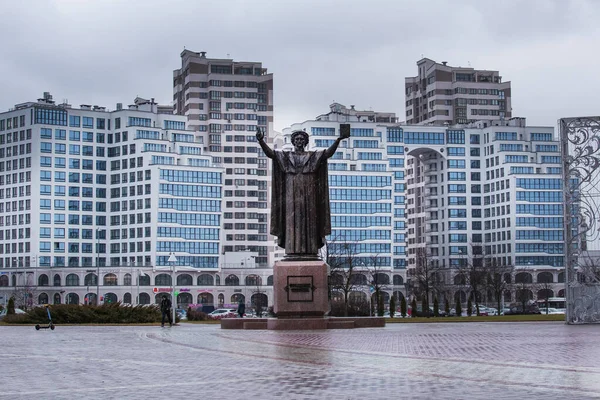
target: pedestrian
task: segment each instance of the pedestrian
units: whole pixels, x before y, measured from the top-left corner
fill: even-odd
[[[237,312],[239,316],[239,318],[243,318],[243,317],[245,313],[245,305],[243,301],[244,300],[240,300],[238,306]]]
[[[163,295],[160,305],[160,307],[162,315],[161,323],[161,327],[164,327],[165,319],[165,317],[167,317],[169,322],[170,327],[172,327],[173,321],[172,322],[171,308],[172,304],[170,299],[169,299],[167,295]]]

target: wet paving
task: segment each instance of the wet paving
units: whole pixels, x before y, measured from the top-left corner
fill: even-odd
[[[1,352],[0,399],[65,399],[98,398],[142,399],[166,397],[216,399],[522,399],[577,399],[600,398],[600,325],[570,326],[559,323],[432,323],[428,324],[389,324],[384,328],[317,331],[267,331],[221,330],[218,325],[199,325],[185,324],[171,328],[155,326],[58,326],[55,331],[35,331],[33,327],[0,326]]]

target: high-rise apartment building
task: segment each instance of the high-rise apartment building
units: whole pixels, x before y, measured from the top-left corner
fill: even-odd
[[[297,123],[283,130],[283,143],[277,143],[279,149],[292,150],[290,135],[294,130],[304,130],[310,134],[309,146],[311,150],[328,148],[339,135],[339,124],[348,123],[352,126],[350,139],[342,141],[335,154],[328,162],[332,234],[327,239],[327,252],[330,259],[340,259],[331,263],[352,267],[357,276],[356,282],[363,282],[366,290],[373,274],[379,274],[379,283],[385,286],[384,297],[386,301],[393,292],[403,291],[406,271],[405,209],[404,146],[398,143],[402,130],[397,124],[397,119],[394,113],[355,110],[354,106],[347,108],[337,102],[330,105],[330,112],[319,116],[314,120]]]
[[[268,230],[269,212],[267,195],[269,183],[268,163],[255,138],[257,128],[263,129],[268,140],[272,136],[273,122],[273,77],[260,62],[246,62],[223,59],[207,58],[205,52],[197,53],[185,49],[181,54],[181,68],[174,71],[173,80],[175,113],[187,117],[187,126],[195,131],[203,146],[203,154],[210,156],[214,164],[224,166],[223,190],[224,202],[223,212],[224,224],[223,253],[248,250],[259,253],[255,263],[262,265],[270,265],[274,246],[270,240]]]
[[[118,104],[116,110],[110,112],[103,107],[85,105],[75,108],[68,104],[56,104],[48,92],[39,101],[20,104],[0,116],[0,288],[36,287],[35,300],[41,303],[95,303],[98,295],[109,301],[134,302],[137,281],[139,303],[149,303],[155,292],[169,287],[173,276],[175,287],[183,290],[178,303],[217,302],[214,284],[218,285],[222,235],[223,168],[214,165],[211,157],[204,155],[202,138],[198,132],[186,130],[187,117],[172,114],[172,107],[159,106],[152,100],[136,99],[135,103],[125,108]],[[196,279],[203,290],[195,293]],[[168,262],[171,254],[176,254],[176,262]],[[230,296],[222,298],[221,303],[230,303]]]
[[[560,148],[552,127],[528,127],[522,117],[503,121],[481,121],[465,126],[432,126],[377,123],[358,112],[352,112],[338,104],[333,104],[329,113],[284,129],[285,146],[290,146],[289,137],[292,131],[300,129],[310,133],[310,148],[327,148],[339,134],[339,123],[351,123],[351,137],[342,143],[329,163],[332,234],[327,241],[335,246],[350,244],[353,260],[368,269],[375,261],[389,278],[388,294],[405,291],[405,281],[416,266],[420,248],[424,250],[432,266],[447,272],[450,285],[463,266],[482,256],[501,265],[513,265],[520,276],[511,278],[525,282],[544,282],[554,295],[561,295],[560,288],[555,284],[564,279],[563,207]],[[515,301],[517,291],[513,288],[505,293],[504,302]],[[457,286],[451,296],[467,300],[464,289]],[[538,298],[538,293],[531,293],[532,298]]]
[[[450,125],[465,124],[481,120],[500,120],[512,118],[511,99],[511,87],[510,82],[502,82],[502,78],[498,71],[479,70],[469,67],[450,67],[446,62],[438,63],[425,57],[417,62],[418,76],[405,78],[406,110],[406,124]]]

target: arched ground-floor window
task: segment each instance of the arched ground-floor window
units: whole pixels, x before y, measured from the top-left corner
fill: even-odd
[[[48,294],[44,293],[41,293],[38,297],[38,304],[42,305],[43,304],[48,304]]]
[[[79,296],[75,293],[68,293],[65,300],[66,304],[79,304]]]
[[[193,303],[193,298],[192,294],[185,292],[184,293],[180,293],[177,297],[177,308],[180,308],[187,309],[188,305],[192,303]]]
[[[90,293],[92,292],[88,293],[87,293],[84,298],[84,304],[91,305],[97,305],[97,297],[96,293]]]
[[[197,302],[200,304],[214,304],[214,297],[212,293],[205,292],[201,292],[203,293],[198,294],[198,298]]]
[[[104,304],[113,304],[117,302],[118,300],[118,298],[116,294],[111,292],[104,294]]]
[[[139,304],[146,304],[144,305],[150,304],[150,296],[146,293],[143,292],[139,294]]]
[[[245,297],[243,294],[239,293],[234,293],[231,297],[231,303],[234,304],[238,304],[240,301],[245,303]]]
[[[251,296],[251,303],[253,308],[257,315],[257,316],[261,317],[264,312],[266,311],[268,304],[268,298],[266,294],[264,293],[256,293]]]
[[[468,302],[467,301],[467,297],[466,293],[462,290],[458,290],[460,291],[456,291],[454,295],[454,301],[456,304],[459,300],[461,304]]]

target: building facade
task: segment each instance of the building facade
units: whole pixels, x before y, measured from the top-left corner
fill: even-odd
[[[25,292],[36,293],[32,303],[96,303],[101,296],[103,301],[148,302],[159,292],[179,290],[178,304],[203,303],[219,304],[238,303],[239,294],[232,300],[234,289],[219,291],[223,259],[223,202],[224,168],[205,153],[203,138],[199,132],[187,129],[187,117],[172,114],[172,107],[157,105],[154,101],[137,98],[133,104],[125,108],[119,103],[113,112],[104,107],[85,105],[75,108],[68,104],[56,104],[48,92],[39,101],[19,104],[9,111],[0,114],[0,288],[6,300],[8,292],[21,288]],[[269,273],[263,267],[259,275],[266,283]],[[171,253],[177,257],[175,262],[169,260]],[[238,276],[244,282],[245,274]],[[130,289],[140,287],[136,293]]]
[[[539,297],[539,290],[552,290],[552,295],[562,295],[560,284],[563,280],[564,257],[562,175],[559,144],[551,127],[529,127],[521,117],[502,121],[480,121],[472,124],[447,127],[377,123],[334,103],[329,113],[284,129],[280,147],[290,146],[289,135],[296,129],[311,133],[310,148],[327,148],[339,134],[339,123],[351,123],[351,137],[342,143],[329,163],[332,234],[327,240],[334,254],[341,252],[336,246],[351,244],[353,259],[367,272],[377,266],[379,272],[388,275],[384,289],[388,295],[408,292],[411,276],[417,265],[419,253],[425,254],[433,267],[443,272],[447,283],[454,286],[447,295],[452,302],[456,297],[465,301],[469,290],[454,280],[464,266],[482,257],[500,265],[512,265],[514,269],[509,281],[530,285],[519,289],[513,285],[504,295],[505,303],[515,301],[517,290],[530,290],[532,299]],[[367,275],[363,289],[367,294],[372,286]],[[487,293],[481,293],[479,297],[489,300]]]
[[[495,120],[508,119],[512,117],[511,101],[511,82],[502,82],[502,78],[498,71],[478,70],[468,67],[450,67],[446,62],[438,63],[427,58],[423,58],[417,62],[418,76],[405,78],[406,112],[406,124],[452,125],[469,123],[481,120]]]
[[[224,252],[234,252],[248,250],[259,253],[256,262],[264,266],[272,265],[274,247],[268,233],[269,209],[267,204],[269,177],[267,160],[257,143],[255,135],[257,128],[264,129],[267,140],[273,136],[273,77],[260,62],[243,62],[230,59],[208,59],[205,52],[196,53],[185,49],[181,54],[181,68],[174,71],[173,76],[174,101],[176,114],[186,116],[188,128],[194,131],[214,164],[224,166],[223,189],[223,205],[224,233],[222,247]]]

